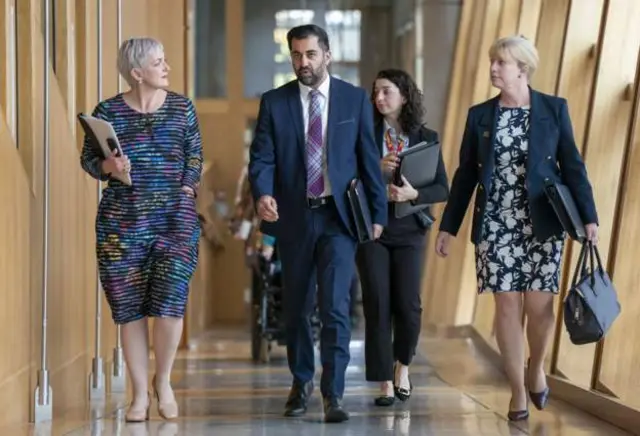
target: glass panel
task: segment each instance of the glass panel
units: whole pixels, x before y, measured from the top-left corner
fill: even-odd
[[[330,42],[333,62],[338,62],[343,61],[356,62],[360,60],[360,44],[361,12],[358,10],[349,10],[345,11],[337,10],[333,10],[325,13],[326,29]]]
[[[226,59],[226,39],[225,0],[196,0],[195,12],[195,82],[196,88],[195,92],[197,98],[227,98]]]
[[[359,87],[360,83],[360,75],[359,68],[357,64],[347,64],[333,63],[330,68],[331,74],[336,77],[348,82]]]
[[[246,98],[258,98],[263,92],[283,84],[295,78],[292,70],[286,34],[292,27],[313,22],[318,15],[311,9],[297,9],[283,10],[279,7],[278,2],[266,2],[262,0],[245,0],[244,35],[244,94]]]
[[[245,0],[244,45],[244,95],[248,98],[257,98],[265,91],[282,85],[296,78],[292,70],[288,44],[286,37],[288,31],[295,26],[312,23],[322,26],[327,31],[330,41],[333,61],[330,69],[333,74],[355,84],[359,83],[360,40],[361,14],[360,10],[328,10],[318,7],[314,9],[280,9],[283,3],[267,2],[260,0]],[[312,3],[307,6],[316,6]]]

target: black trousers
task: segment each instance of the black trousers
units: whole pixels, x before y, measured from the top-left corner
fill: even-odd
[[[394,380],[393,365],[396,360],[405,365],[409,365],[415,354],[420,332],[422,311],[420,293],[425,247],[425,232],[417,229],[409,233],[399,234],[384,234],[377,242],[365,244],[359,247],[356,258],[357,265],[360,276],[365,322],[365,360],[367,381],[383,381]]]

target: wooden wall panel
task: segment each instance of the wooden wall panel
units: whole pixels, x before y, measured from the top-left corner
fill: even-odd
[[[10,132],[4,120],[4,115],[0,109],[0,203],[5,206],[0,208],[0,273],[2,279],[2,291],[0,295],[0,317],[3,321],[3,327],[0,331],[0,405],[0,423],[27,421],[29,417],[28,403],[30,399],[29,386],[29,373],[31,353],[29,337],[30,321],[30,263],[31,251],[29,225],[31,190],[29,180]]]
[[[604,0],[592,0],[584,3],[571,2],[564,41],[562,59],[557,88],[557,94],[568,99],[570,116],[572,121],[576,143],[580,150],[584,151],[586,133],[590,111],[590,106],[594,87],[597,62],[596,49],[600,37]],[[562,276],[563,290],[566,291],[577,257],[575,246],[571,241],[567,241],[565,248],[564,259],[561,272]],[[565,365],[558,365],[558,354],[560,350],[560,336],[564,334],[564,325],[560,322],[556,324],[554,349],[551,368],[552,372],[562,376]],[[573,352],[580,354],[570,357],[577,363],[568,366],[584,365],[588,368],[593,360],[594,347],[580,347]],[[562,310],[562,296],[558,299],[557,312],[559,317]],[[580,371],[585,374],[586,368]],[[585,377],[583,383],[588,383]]]
[[[483,28],[483,21],[474,18],[483,14],[485,0],[474,2],[465,2],[462,8],[450,92],[444,131],[442,137],[443,159],[451,178],[458,165],[459,150],[468,108],[472,103],[472,96],[474,84],[474,73],[479,67],[480,58],[479,43]],[[472,319],[471,309],[474,305],[474,297],[470,301],[460,294],[461,285],[460,265],[456,265],[468,243],[468,234],[463,223],[463,228],[452,244],[452,252],[449,259],[443,259],[433,255],[427,256],[423,284],[423,318],[426,323],[440,325],[457,324],[458,308],[463,305],[467,308],[466,317],[461,320],[462,324],[470,323]],[[429,235],[427,249],[433,250],[437,231],[431,231]],[[434,216],[441,216],[442,205],[436,205],[433,210]]]
[[[521,4],[520,17],[518,27],[518,34],[522,35],[531,40],[535,41],[538,30],[539,21],[541,12],[542,0],[520,0]]]
[[[542,58],[538,69],[532,79],[532,86],[539,91],[550,94],[555,94],[557,86],[564,44],[560,44],[559,41],[565,41],[565,34],[569,10],[570,0],[542,0],[540,14],[540,18],[536,40],[536,46]]]
[[[640,17],[640,2],[628,0],[613,0],[606,3],[604,32],[600,40],[598,52],[599,57],[595,87],[586,139],[584,154],[590,179],[594,188],[594,193],[600,221],[600,245],[603,262],[607,262],[611,248],[611,236],[615,226],[614,222],[620,178],[631,111],[631,102],[624,99],[626,89],[635,76],[637,53],[640,42],[640,27],[636,25]],[[557,367],[559,371],[573,381],[583,386],[591,386],[594,347],[576,347],[572,345],[563,330],[561,339]],[[573,258],[577,257],[577,250],[574,250]],[[572,258],[571,271],[575,264]]]
[[[620,205],[615,232],[615,248],[611,251],[609,264],[611,275],[617,289],[622,307],[622,314],[611,330],[604,343],[599,379],[599,385],[618,396],[623,402],[640,410],[640,379],[637,375],[637,370],[640,366],[640,335],[637,326],[640,315],[640,295],[637,291],[637,285],[640,281],[640,272],[635,261],[640,240],[640,186],[637,181],[640,170],[640,56],[639,54],[635,82],[635,96],[628,143],[623,164],[624,170],[619,200]]]

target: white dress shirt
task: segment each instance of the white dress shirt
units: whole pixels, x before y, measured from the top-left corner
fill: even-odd
[[[324,186],[324,190],[320,197],[332,196],[332,191],[329,180],[327,156],[327,134],[329,106],[330,76],[328,75],[326,79],[320,85],[317,89],[320,95],[320,99],[322,123],[322,159]],[[308,135],[309,114],[310,92],[312,88],[298,82],[300,89],[300,95],[303,112],[303,118],[305,137],[305,145]]]

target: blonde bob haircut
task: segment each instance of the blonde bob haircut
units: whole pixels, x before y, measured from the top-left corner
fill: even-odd
[[[528,79],[530,80],[538,66],[539,60],[538,52],[533,43],[522,35],[518,35],[500,38],[493,43],[489,50],[489,56],[491,60],[498,59],[503,61],[506,57],[510,57],[515,60],[522,71],[527,74]]]

